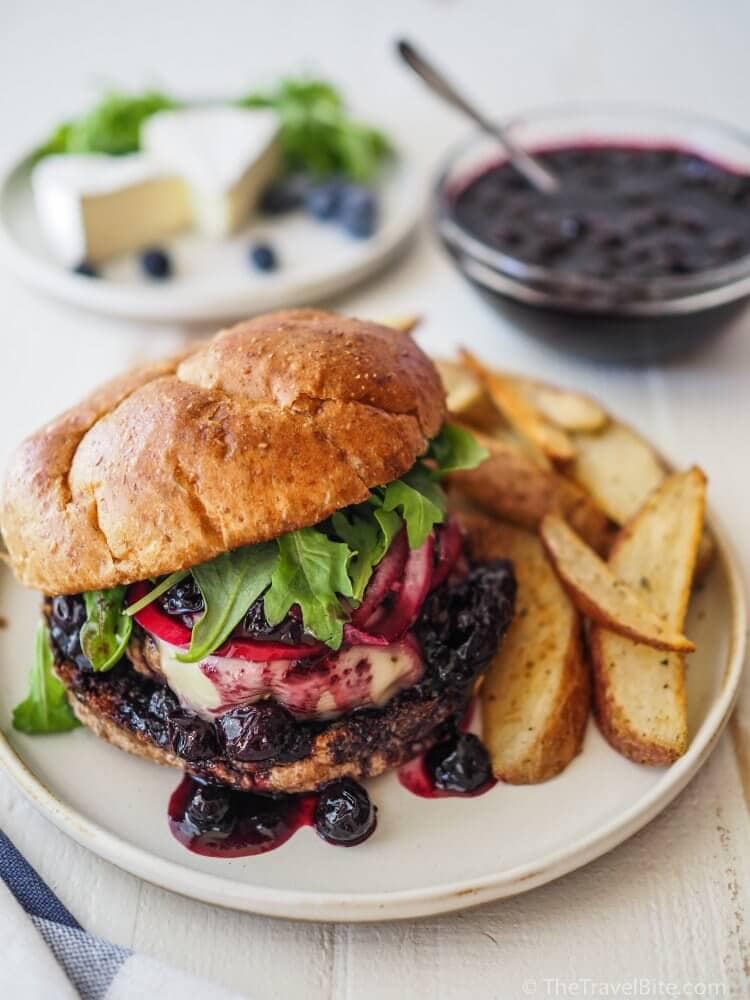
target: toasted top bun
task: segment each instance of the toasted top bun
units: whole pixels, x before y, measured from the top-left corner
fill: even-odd
[[[195,565],[238,546],[259,542],[318,522],[344,506],[365,500],[370,488],[406,473],[440,428],[445,416],[444,393],[435,367],[408,336],[389,328],[307,308],[264,315],[226,330],[181,356],[143,366],[114,380],[23,442],[11,459],[0,503],[0,524],[14,570],[22,582],[53,595],[108,588]]]

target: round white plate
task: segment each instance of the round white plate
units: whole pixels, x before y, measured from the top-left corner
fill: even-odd
[[[360,240],[349,237],[336,223],[320,222],[300,211],[273,218],[257,217],[240,233],[226,240],[213,241],[190,234],[163,241],[174,257],[175,275],[166,282],[151,282],[140,273],[136,254],[123,255],[102,269],[100,278],[92,279],[72,273],[56,260],[46,243],[35,210],[29,181],[30,155],[16,162],[0,179],[0,245],[10,265],[25,280],[43,292],[83,308],[128,319],[170,322],[221,321],[282,307],[308,304],[342,292],[379,270],[403,248],[420,218],[427,186],[404,158],[386,172],[378,188],[381,215],[378,229],[371,239]],[[248,260],[248,247],[253,241],[270,241],[279,256],[279,269],[268,273],[256,272]]]
[[[348,850],[326,845],[311,828],[303,828],[279,849],[256,857],[233,860],[204,858],[187,852],[168,832],[166,802],[179,779],[178,773],[120,752],[83,729],[62,736],[28,737],[11,730],[11,707],[24,696],[38,610],[37,598],[16,584],[7,570],[0,571],[0,612],[7,624],[0,632],[0,659],[3,681],[0,691],[0,761],[22,790],[60,829],[99,855],[130,872],[186,896],[240,910],[301,919],[367,921],[431,915],[526,891],[567,873],[618,845],[649,821],[673,799],[706,760],[729,717],[737,692],[744,658],[745,608],[739,576],[719,531],[719,553],[709,575],[692,600],[687,629],[699,648],[690,660],[688,689],[691,742],[686,756],[666,770],[633,765],[610,748],[591,722],[582,752],[561,775],[542,785],[521,787],[500,784],[482,797],[427,800],[410,795],[391,774],[369,782],[369,790],[379,809],[378,831],[362,846]]]

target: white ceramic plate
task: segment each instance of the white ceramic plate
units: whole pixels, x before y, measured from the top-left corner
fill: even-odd
[[[699,648],[690,660],[688,688],[691,741],[687,754],[669,769],[653,769],[633,764],[611,750],[591,722],[582,754],[559,776],[545,784],[525,787],[501,785],[479,798],[418,799],[401,787],[393,774],[369,782],[369,790],[379,809],[379,829],[365,845],[349,850],[328,846],[309,828],[303,828],[278,850],[253,858],[230,860],[203,858],[186,851],[170,834],[166,820],[166,804],[179,773],[124,754],[82,729],[62,736],[28,737],[11,730],[11,707],[24,696],[39,601],[15,583],[8,571],[0,568],[0,612],[7,625],[0,630],[0,659],[3,681],[0,691],[0,761],[21,789],[57,826],[86,847],[129,872],[183,895],[235,909],[302,919],[361,921],[403,918],[435,914],[526,891],[573,870],[618,845],[663,810],[705,762],[728,719],[736,697],[744,658],[745,608],[740,579],[723,536],[712,521],[720,545],[716,563],[691,603],[687,631]]]
[[[380,225],[372,239],[355,240],[334,223],[323,223],[297,212],[275,218],[258,217],[233,238],[215,242],[189,234],[164,242],[175,259],[175,275],[167,282],[149,282],[140,272],[135,254],[123,255],[104,268],[97,280],[76,275],[59,263],[47,246],[34,207],[29,180],[29,155],[14,163],[0,180],[0,245],[10,266],[25,280],[43,292],[83,308],[128,319],[173,322],[194,322],[226,320],[276,308],[308,304],[344,291],[383,267],[406,243],[420,217],[427,186],[404,159],[388,171],[379,187]],[[281,263],[275,272],[259,273],[248,263],[248,246],[253,240],[272,242]]]

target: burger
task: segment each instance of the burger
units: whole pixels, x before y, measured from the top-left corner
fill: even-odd
[[[411,338],[394,329],[307,308],[274,313],[239,324],[169,360],[147,364],[113,380],[23,442],[11,459],[0,502],[0,522],[12,567],[21,582],[45,594],[30,695],[15,711],[15,725],[29,732],[61,731],[82,723],[120,749],[184,770],[202,784],[271,795],[327,790],[329,800],[358,794],[354,782],[394,768],[447,739],[453,751],[443,769],[457,788],[474,786],[488,767],[461,742],[456,727],[512,616],[515,583],[510,563],[472,561],[441,484],[447,474],[480,463],[485,454],[468,433],[446,422],[445,396],[436,369]],[[342,841],[367,832],[342,823]],[[372,827],[372,809],[359,824]]]

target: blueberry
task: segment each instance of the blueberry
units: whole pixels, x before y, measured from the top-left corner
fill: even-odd
[[[311,185],[305,194],[304,203],[307,212],[316,218],[323,220],[333,219],[338,213],[344,186],[338,181],[330,181]]]
[[[98,271],[96,267],[87,260],[83,260],[73,268],[73,273],[90,278],[98,277]]]
[[[445,791],[466,792],[474,791],[491,779],[491,770],[488,752],[478,737],[470,733],[462,733],[434,747],[427,755],[427,764],[437,788]]]
[[[199,833],[205,833],[228,835],[231,831],[235,822],[235,817],[232,810],[232,797],[229,789],[219,786],[208,784],[198,784],[185,811],[185,817],[192,827]]]
[[[504,560],[476,564],[463,581],[455,585],[444,584],[429,594],[415,626],[415,631],[428,667],[424,683],[439,690],[445,684],[455,685],[466,682],[487,665],[497,651],[498,643],[513,618],[516,587],[512,564]]]
[[[276,254],[274,250],[270,245],[259,243],[251,246],[250,251],[250,259],[257,270],[268,272],[276,269],[278,265]]]
[[[377,222],[377,201],[373,192],[369,189],[361,186],[348,185],[343,193],[339,212],[339,216],[344,229],[351,235],[358,238],[367,238],[373,235]]]
[[[82,597],[75,595],[68,596],[58,596],[52,599],[50,630],[50,636],[52,643],[57,649],[63,658],[75,663],[81,670],[91,670],[91,664],[83,654],[80,642],[80,631],[86,620],[85,606]]]
[[[204,610],[204,603],[202,595],[193,576],[191,575],[167,590],[158,600],[161,607],[167,614],[177,616],[197,614]]]
[[[158,685],[150,697],[148,709],[149,713],[156,718],[166,722],[170,715],[179,712],[179,705],[176,698],[169,688],[164,685]]]
[[[171,276],[172,272],[172,264],[169,255],[163,250],[159,248],[152,248],[143,252],[140,258],[140,262],[142,270],[148,277],[160,280],[164,280]]]
[[[295,174],[281,179],[268,186],[261,195],[260,208],[263,213],[269,215],[279,215],[301,207],[309,184],[307,177],[301,174]]]
[[[295,727],[294,719],[289,712],[274,701],[265,701],[254,705],[241,706],[221,715],[217,721],[217,727],[226,755],[233,760],[257,762],[270,760],[282,753],[286,746],[293,742]]]
[[[317,833],[329,843],[342,846],[353,846],[360,843],[369,837],[375,829],[377,812],[364,788],[351,778],[346,777],[329,783],[323,787],[319,793],[315,811],[315,825]]]
[[[239,628],[240,633],[253,638],[271,641],[290,643],[295,645],[304,642],[305,634],[301,619],[289,613],[278,625],[270,626],[265,615],[263,596],[261,596],[249,608]]]
[[[177,756],[189,761],[196,761],[205,760],[216,756],[217,749],[214,731],[210,723],[187,712],[177,711],[169,715],[167,722],[167,729],[169,741],[172,749]]]

